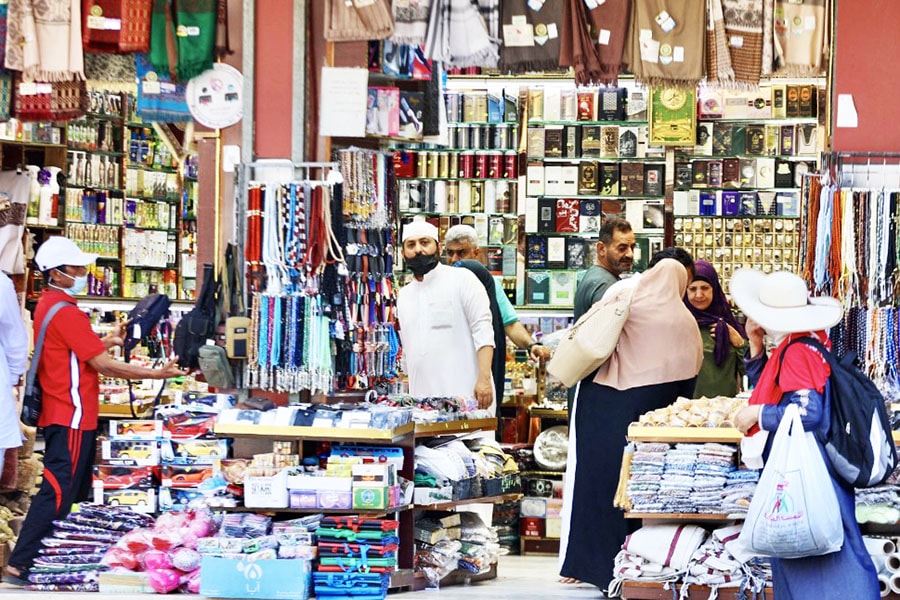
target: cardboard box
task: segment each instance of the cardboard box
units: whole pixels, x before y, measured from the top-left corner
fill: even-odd
[[[140,593],[152,594],[156,593],[149,581],[149,573],[143,572],[101,572],[99,579],[99,590],[101,593],[122,594],[142,594]]]
[[[545,533],[544,537],[549,538],[561,538],[561,517],[549,517],[545,519]]]
[[[145,419],[132,419],[130,420],[110,420],[110,437],[113,439],[132,439],[153,440],[162,437],[162,421]]]
[[[519,522],[520,524],[520,535],[524,537],[536,537],[541,538],[545,537],[545,521],[543,518],[535,517],[522,517]]]
[[[152,513],[156,511],[157,506],[155,489],[134,489],[112,490],[105,490],[101,487],[95,487],[93,491],[94,493],[94,502],[98,504],[104,504],[112,506],[123,506],[140,513]]]
[[[309,597],[310,583],[310,562],[302,559],[284,559],[251,561],[208,556],[203,556],[201,566],[201,576],[200,595],[215,598],[237,598],[246,599],[253,598],[279,600],[305,600]]]
[[[155,466],[160,464],[160,450],[157,441],[130,440],[103,440],[101,453],[102,460],[111,464],[124,465],[144,465]]]

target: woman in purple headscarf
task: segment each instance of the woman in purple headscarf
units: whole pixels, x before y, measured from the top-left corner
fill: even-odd
[[[718,275],[713,266],[706,261],[698,260],[694,262],[695,275],[684,296],[684,302],[697,321],[703,341],[704,359],[695,387],[694,397],[735,396],[740,389],[740,383],[744,370],[743,357],[747,336],[743,327],[734,316],[720,284]]]

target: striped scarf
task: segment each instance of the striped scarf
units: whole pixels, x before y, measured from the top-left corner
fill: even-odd
[[[724,13],[725,32],[727,39],[735,81],[746,86],[755,86],[759,84],[762,67],[764,36],[763,24],[764,20],[764,5],[763,0],[721,0]]]
[[[730,82],[735,77],[731,62],[723,12],[722,0],[707,0],[707,16],[706,39],[707,46],[706,59],[707,80],[711,83],[724,84]]]
[[[394,31],[390,39],[396,44],[420,45],[424,43],[427,30],[431,4],[431,0],[392,0],[392,12],[394,20]]]

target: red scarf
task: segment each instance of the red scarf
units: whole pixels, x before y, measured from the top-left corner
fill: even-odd
[[[814,389],[820,393],[824,392],[825,383],[830,375],[830,367],[816,350],[802,343],[794,344],[790,349],[782,365],[780,375],[778,371],[779,360],[787,345],[792,341],[799,338],[814,336],[830,351],[830,342],[825,331],[792,333],[776,347],[768,359],[749,401],[749,405],[775,405],[780,402],[784,393],[804,389]],[[747,432],[748,437],[760,430],[757,424]]]

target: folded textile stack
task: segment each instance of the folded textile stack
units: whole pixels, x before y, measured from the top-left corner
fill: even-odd
[[[740,469],[731,471],[727,476],[725,486],[721,493],[721,512],[725,514],[734,514],[739,513],[746,514],[758,481],[760,472],[755,470]]]
[[[714,443],[707,443],[702,446],[698,452],[693,485],[693,499],[698,513],[715,514],[722,512],[722,498],[721,493],[727,482],[728,475],[735,470],[735,463],[736,447]]]
[[[696,463],[698,459],[698,454],[702,446],[698,444],[678,443],[666,453],[664,471],[660,485],[659,495],[663,506],[663,512],[680,513],[691,513],[697,511],[692,496]]]
[[[610,586],[609,595],[615,597],[619,595],[624,581],[640,581],[675,582],[688,569],[691,558],[709,534],[700,526],[683,524],[659,524],[646,526],[628,536],[615,560],[614,566],[613,581]]]
[[[319,558],[318,572],[337,572],[388,573],[397,569],[397,558],[396,553],[399,542],[398,532],[399,522],[395,520],[377,519],[369,519],[352,516],[341,517],[332,516],[323,518],[316,532]]]
[[[746,553],[738,541],[741,525],[734,525],[714,530],[710,533],[696,525],[661,524],[643,527],[629,536],[615,560],[613,583],[609,595],[618,595],[626,581],[647,581],[666,582],[672,585],[672,597],[688,598],[690,585],[704,585],[711,587],[710,598],[718,597],[718,588],[737,588],[751,592],[754,599],[771,580],[771,565],[767,560]],[[679,595],[678,583],[682,584]]]
[[[663,512],[663,505],[659,498],[659,491],[665,464],[665,456],[670,447],[668,443],[656,443],[642,442],[636,444],[631,464],[627,492],[628,497],[633,504],[632,510],[636,512]]]
[[[153,518],[122,508],[82,503],[78,511],[69,514],[65,520],[54,521],[54,533],[41,541],[44,545],[28,574],[29,585],[25,589],[36,591],[99,591],[99,573],[108,567],[101,562],[107,550],[115,544],[125,533],[140,527],[152,525]]]

